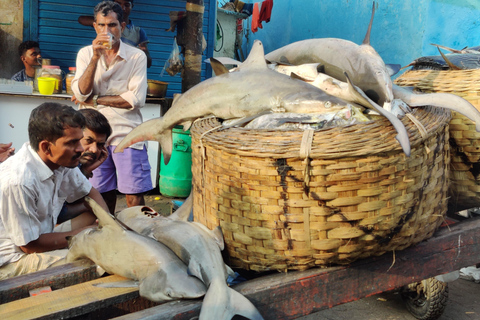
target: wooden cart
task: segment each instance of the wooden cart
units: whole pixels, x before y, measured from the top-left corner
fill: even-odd
[[[326,268],[315,268],[304,271],[264,274],[236,285],[232,287],[240,292],[253,302],[265,319],[293,319],[341,304],[383,292],[397,289],[416,282],[478,263],[480,252],[480,239],[477,235],[480,228],[480,218],[473,218],[440,228],[433,237],[405,250],[357,261],[351,265]],[[156,304],[139,297],[136,288],[107,288],[96,286],[97,282],[119,281],[119,276],[96,277],[95,268],[91,263],[84,262],[80,265],[66,265],[0,282],[0,319],[58,319],[62,318],[93,319],[106,319],[111,318],[127,320],[140,319],[191,319],[198,315],[203,300],[187,300]],[[52,288],[52,292],[45,293],[29,298],[29,291],[46,286]]]

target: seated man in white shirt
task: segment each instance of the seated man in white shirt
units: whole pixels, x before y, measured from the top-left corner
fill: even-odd
[[[108,210],[107,206],[99,192],[93,188],[78,167],[83,148],[80,141],[83,137],[83,129],[85,125],[85,119],[83,115],[71,107],[55,103],[44,103],[32,111],[28,124],[29,142],[25,143],[19,151],[0,165],[0,280],[23,274],[45,269],[64,257],[68,245],[66,237],[75,235],[82,230],[95,224],[96,218],[89,208],[85,207],[78,215],[69,220],[70,226],[66,232],[53,232],[64,202],[71,203],[88,196]]]

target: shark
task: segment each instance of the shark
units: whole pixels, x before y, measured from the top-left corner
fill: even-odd
[[[230,320],[235,314],[254,320],[264,319],[254,305],[240,293],[229,287],[226,282],[229,269],[224,263],[221,252],[224,247],[223,235],[219,226],[212,231],[202,224],[197,222],[188,222],[187,219],[193,207],[193,195],[190,195],[178,210],[168,217],[164,217],[155,212],[152,208],[144,206],[138,206],[125,209],[117,213],[116,217],[126,225],[141,234],[155,239],[169,247],[188,267],[189,273],[202,280],[207,289],[202,305],[199,320]]]
[[[114,152],[121,152],[127,147],[139,141],[151,140],[160,142],[164,157],[164,163],[168,164],[171,156],[172,146],[172,128],[176,125],[183,125],[184,131],[188,129],[194,120],[206,116],[211,115],[224,120],[247,117],[259,114],[266,111],[281,112],[310,113],[319,113],[340,110],[353,104],[333,96],[298,79],[270,70],[267,66],[262,42],[256,39],[246,60],[238,67],[236,72],[226,72],[201,82],[174,99],[171,107],[163,117],[150,120],[143,123],[131,131],[117,146]]]
[[[302,40],[292,43],[268,53],[265,57],[268,61],[273,62],[287,63],[295,65],[314,63],[320,63],[324,69],[324,73],[337,79],[346,82],[345,72],[351,77],[351,81],[357,86],[362,89],[369,98],[380,106],[385,107],[389,105],[393,99],[391,72],[375,49],[370,44],[370,37],[375,11],[375,3],[374,1],[370,21],[366,35],[361,45],[359,45],[351,41],[337,38],[319,38]]]
[[[186,265],[169,248],[155,240],[126,229],[99,205],[93,199],[86,197],[86,201],[100,222],[98,228],[87,228],[71,238],[69,242],[69,250],[65,259],[67,263],[86,258],[90,259],[108,273],[119,275],[138,282],[140,296],[156,302],[162,302],[176,299],[195,298],[202,297],[206,291],[204,283],[195,277],[188,275]]]

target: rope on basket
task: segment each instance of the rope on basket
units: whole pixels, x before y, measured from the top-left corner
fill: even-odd
[[[304,180],[303,184],[305,191],[307,187],[308,188],[310,180],[310,174],[309,170],[310,162],[310,154],[312,146],[314,130],[312,129],[306,129],[303,133],[300,149],[299,153],[301,158],[305,159],[304,176]]]
[[[205,166],[206,150],[203,144],[203,138],[205,135],[222,127],[222,125],[220,125],[206,131],[206,132],[202,133],[199,139],[199,141],[201,149],[201,169],[202,175],[201,173],[202,178],[201,182],[202,186],[203,194],[202,193],[203,199],[203,207],[204,205],[203,211],[205,214],[206,210],[206,200],[205,175]],[[194,121],[194,123],[200,120],[205,119],[203,118],[199,118]]]
[[[418,129],[420,134],[424,140],[427,138],[427,131],[423,125],[414,115],[410,113],[406,113],[406,115],[415,125]],[[425,145],[426,151],[428,155],[431,151],[426,145]]]
[[[313,129],[306,129],[303,133],[300,149],[300,157],[305,159],[304,176],[304,180],[303,185],[307,198],[308,196],[308,188],[310,180],[310,169],[309,171],[310,163],[310,154],[312,146],[314,131]],[[303,209],[304,219],[304,223],[305,239],[308,250],[311,248],[310,225],[310,209],[307,207]]]

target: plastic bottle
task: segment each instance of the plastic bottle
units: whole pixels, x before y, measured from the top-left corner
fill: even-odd
[[[66,76],[65,83],[66,81],[66,93],[70,95],[73,95],[73,92],[71,86],[71,82],[75,76],[76,68],[77,67],[69,67],[69,72]]]

